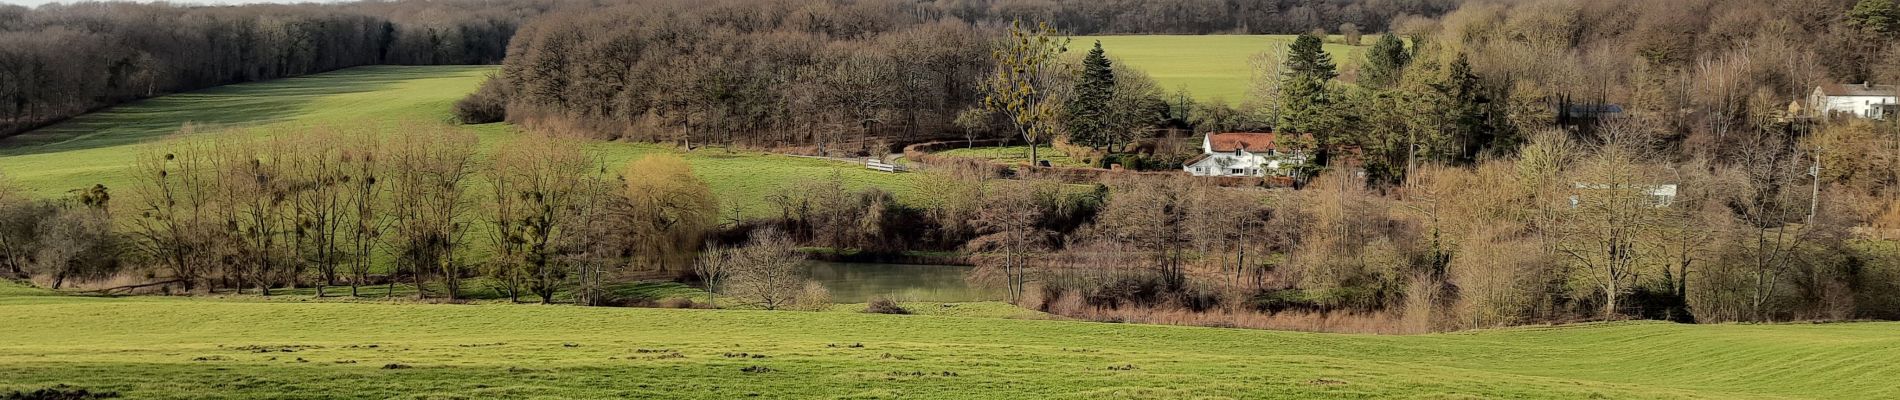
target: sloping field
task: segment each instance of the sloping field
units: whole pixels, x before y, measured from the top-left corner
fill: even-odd
[[[840,313],[597,308],[521,305],[424,305],[154,298],[111,299],[21,295],[24,289],[3,289],[0,302],[0,394],[62,385],[117,392],[129,398],[915,398],[929,399],[1372,398],[1879,398],[1900,396],[1893,379],[1900,371],[1900,323],[1750,326],[1625,323],[1416,336],[1369,336],[1034,320]]]
[[[1168,93],[1184,87],[1199,101],[1210,101],[1219,97],[1231,104],[1239,104],[1246,99],[1252,84],[1251,59],[1271,43],[1290,44],[1295,35],[1111,35],[1111,36],[1075,36],[1070,45],[1071,52],[1085,52],[1098,40],[1102,42],[1105,52],[1114,60],[1141,69],[1157,81]],[[1342,69],[1358,63],[1365,47],[1328,43],[1323,47]],[[1376,36],[1369,35],[1361,41],[1368,45],[1376,40]]]
[[[248,135],[312,125],[373,126],[393,134],[414,124],[451,121],[451,104],[476,88],[496,68],[487,66],[375,66],[361,67],[302,77],[233,85],[139,101],[88,114],[49,127],[0,140],[0,171],[15,183],[47,197],[102,183],[113,191],[115,207],[123,209],[135,202],[123,200],[133,195],[131,168],[147,143],[174,136],[189,123],[194,133],[226,128]],[[670,146],[627,143],[598,143],[591,146],[614,173],[628,160],[650,154],[666,152],[684,155],[697,174],[707,181],[724,204],[737,204],[749,214],[764,214],[764,196],[802,179],[825,179],[837,172],[852,187],[879,186],[896,193],[901,199],[914,200],[923,175],[870,172],[857,164],[747,152],[704,150],[686,153]],[[486,148],[502,142],[518,132],[508,123],[457,127],[477,133]]]

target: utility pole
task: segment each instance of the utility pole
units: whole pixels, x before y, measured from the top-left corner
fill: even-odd
[[[1821,167],[1819,157],[1821,149],[1817,147],[1813,153],[1813,162],[1809,170],[1809,173],[1813,179],[1810,203],[1810,210],[1807,216],[1806,224],[1812,226],[1818,207],[1818,194],[1819,174]]]

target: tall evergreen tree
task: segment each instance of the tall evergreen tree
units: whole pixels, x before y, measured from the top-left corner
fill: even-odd
[[[1114,135],[1109,131],[1115,126],[1109,104],[1115,96],[1115,77],[1110,60],[1106,56],[1100,42],[1098,40],[1083,60],[1081,75],[1074,85],[1074,94],[1067,105],[1067,127],[1071,143],[1099,149],[1110,145]]]
[[[1849,24],[1866,32],[1884,35],[1893,35],[1900,32],[1900,7],[1896,6],[1895,0],[1860,0],[1847,14]]]
[[[1288,49],[1284,80],[1281,87],[1283,113],[1276,126],[1277,131],[1293,134],[1311,134],[1323,163],[1326,150],[1333,144],[1338,118],[1329,81],[1338,75],[1329,54],[1324,51],[1320,37],[1308,34],[1299,36]],[[1295,135],[1287,135],[1287,139],[1293,139]]]
[[[1288,48],[1286,68],[1288,74],[1294,76],[1311,76],[1323,81],[1332,79],[1337,76],[1336,67],[1330,55],[1324,51],[1322,38],[1311,34],[1302,34],[1296,38]]]
[[[1397,84],[1402,78],[1402,71],[1411,62],[1411,53],[1407,51],[1404,44],[1395,34],[1385,34],[1367,50],[1365,63],[1362,68],[1361,85],[1371,88],[1388,88]]]
[[[1460,161],[1474,161],[1479,152],[1505,136],[1492,123],[1491,114],[1493,103],[1480,78],[1472,71],[1466,55],[1461,52],[1447,68],[1447,79],[1437,87],[1446,100],[1444,113],[1448,118],[1450,139],[1461,148]]]

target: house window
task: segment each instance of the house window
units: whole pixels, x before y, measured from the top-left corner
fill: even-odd
[[[1230,173],[1235,174],[1243,174],[1243,169],[1239,169],[1235,168],[1237,169],[1231,169]]]

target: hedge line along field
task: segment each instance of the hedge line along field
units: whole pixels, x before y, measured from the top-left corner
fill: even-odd
[[[1251,89],[1253,76],[1251,59],[1272,43],[1290,44],[1296,35],[1107,35],[1107,36],[1074,36],[1069,46],[1071,53],[1083,54],[1098,40],[1102,42],[1105,52],[1116,62],[1122,62],[1142,70],[1159,83],[1162,89],[1171,92],[1185,88],[1199,101],[1225,100],[1229,104],[1238,104],[1245,101]],[[1365,47],[1341,44],[1339,36],[1332,36],[1323,47],[1343,71],[1358,63]],[[1365,35],[1361,43],[1368,46],[1378,38],[1373,35]]]
[[[1615,323],[1412,336],[1373,336],[1041,320],[821,312],[647,309],[522,305],[460,305],[228,300],[166,297],[108,298],[53,296],[14,286],[0,293],[0,394],[65,385],[135,398],[257,399],[262,398],[907,398],[940,399],[1029,398],[1073,399],[1226,398],[1835,398],[1893,398],[1900,393],[1891,380],[1900,373],[1900,323],[1866,323],[1819,325],[1678,325],[1662,323]]]
[[[11,182],[46,197],[102,183],[112,190],[114,211],[129,209],[134,203],[132,167],[151,142],[173,137],[189,123],[195,132],[233,131],[237,134],[261,135],[273,131],[307,126],[368,127],[396,135],[406,126],[428,123],[449,123],[451,104],[473,90],[497,68],[490,66],[371,66],[270,81],[232,85],[154,98],[106,109],[0,141],[0,170]],[[924,176],[920,174],[892,174],[870,171],[858,164],[742,151],[712,149],[684,152],[673,146],[600,141],[589,145],[614,174],[628,161],[654,153],[682,154],[721,199],[723,211],[736,204],[748,215],[765,215],[764,196],[803,179],[826,179],[836,172],[853,189],[874,186],[891,191],[902,200],[922,200],[915,192]],[[476,133],[485,151],[519,133],[512,125],[504,123],[454,127]]]

